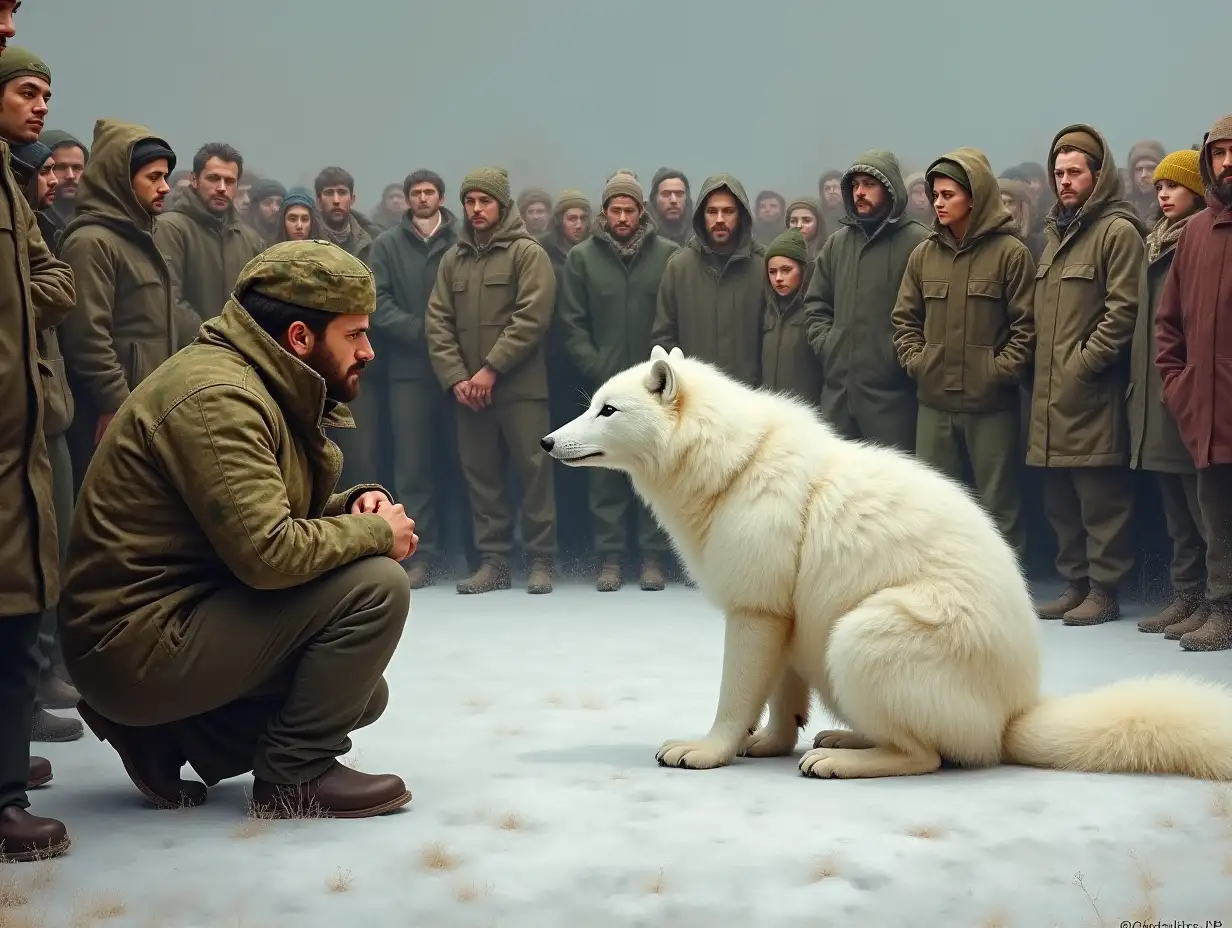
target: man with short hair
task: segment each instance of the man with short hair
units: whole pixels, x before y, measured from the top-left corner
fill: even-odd
[[[679,346],[685,355],[715,364],[731,376],[754,388],[760,383],[764,290],[767,285],[764,250],[753,237],[753,214],[743,185],[731,174],[715,174],[703,181],[693,217],[693,237],[670,258],[660,282],[651,343],[669,350]]]
[[[74,294],[71,271],[51,255],[9,168],[8,144],[0,141],[0,215],[5,216],[10,249],[0,262],[0,393],[6,400],[0,407],[0,551],[0,717],[0,862],[36,860],[61,855],[70,845],[63,822],[30,815],[27,790],[51,779],[50,763],[30,755],[30,739],[39,673],[36,648],[43,613],[56,607],[60,592],[60,567],[51,473],[44,431],[44,401],[36,332],[54,326],[72,310]],[[19,3],[0,0],[0,69],[6,68],[6,42],[16,34],[12,17]],[[39,134],[27,127],[27,136],[32,142]]]
[[[678,245],[684,245],[693,231],[692,220],[694,205],[691,198],[688,178],[682,171],[665,166],[658,169],[653,176],[649,194],[647,207],[659,235]]]
[[[642,188],[632,176],[617,174],[604,186],[601,211],[594,224],[591,236],[568,253],[561,276],[560,315],[567,350],[583,378],[587,392],[593,391],[615,373],[641,362],[649,355],[659,287],[667,265],[678,246],[659,235],[645,206]],[[604,558],[595,584],[600,593],[620,589],[629,560],[628,534],[631,526],[637,539],[641,558],[640,584],[643,591],[664,589],[663,559],[668,551],[667,541],[656,521],[635,494],[626,474],[595,469],[589,479],[589,507],[596,551]]]
[[[1178,242],[1156,316],[1157,355],[1155,361],[1163,382],[1164,397],[1196,466],[1198,503],[1206,533],[1206,622],[1184,630],[1179,643],[1187,650],[1206,651],[1232,649],[1232,421],[1225,408],[1232,345],[1228,322],[1232,317],[1232,113],[1216,122],[1203,138],[1199,164],[1201,180],[1207,192],[1208,207],[1190,218]]]
[[[58,228],[62,231],[73,217],[75,199],[81,177],[89,160],[89,152],[85,145],[72,135],[62,130],[50,129],[42,133],[40,140],[50,148],[53,154],[57,183],[56,196],[51,209]]]
[[[776,191],[767,189],[758,192],[754,206],[755,219],[754,224],[754,237],[760,245],[766,246],[785,228],[787,219],[786,212],[787,202],[784,196]]]
[[[79,486],[96,445],[129,392],[195,334],[200,318],[173,299],[170,270],[154,239],[155,216],[161,213],[170,188],[166,180],[177,159],[167,143],[145,127],[103,119],[95,125],[92,160],[81,178],[74,218],[61,237],[58,254],[73,269],[78,307],[60,326],[60,338],[77,410],[68,434],[75,481]]]
[[[891,151],[874,149],[861,154],[839,179],[845,214],[820,250],[804,301],[810,344],[822,364],[824,381],[820,404],[822,415],[846,438],[866,440],[911,453],[916,445],[917,408],[916,385],[900,364],[893,345],[894,327],[892,315],[907,264],[915,248],[929,237],[929,229],[907,216],[908,192],[897,157]]]
[[[557,284],[547,253],[525,226],[511,194],[507,170],[497,167],[481,167],[465,175],[459,195],[466,215],[457,243],[442,257],[428,307],[426,326],[430,361],[441,387],[454,395],[461,465],[468,484],[476,547],[481,559],[477,571],[456,586],[459,593],[477,594],[511,587],[509,559],[513,549],[512,508],[507,497],[505,459],[510,458],[522,490],[523,543],[531,559],[527,593],[551,593],[556,540],[554,484],[551,458],[543,454],[538,442],[549,428],[548,391],[543,341],[552,322]]]
[[[354,209],[356,198],[354,177],[346,170],[337,166],[330,166],[322,170],[315,179],[314,186],[318,211],[322,220],[322,232],[325,238],[366,263],[373,243],[372,234],[359,219]]]
[[[154,241],[168,262],[176,303],[202,321],[215,317],[225,304],[240,270],[263,249],[264,243],[258,234],[244,222],[234,204],[238,184],[243,174],[243,157],[236,149],[224,143],[207,143],[194,156],[189,191],[169,204],[154,225]],[[195,329],[184,333],[190,339],[195,336]]]
[[[543,188],[531,186],[522,190],[518,195],[516,205],[528,232],[537,239],[546,234],[550,226],[553,203],[551,194]]]
[[[1135,492],[1129,464],[1129,428],[1125,399],[1129,376],[1129,355],[1139,304],[1140,277],[1145,256],[1145,227],[1123,193],[1123,184],[1105,137],[1090,125],[1074,124],[1055,135],[1048,159],[1057,200],[1046,217],[1044,250],[1039,260],[1034,293],[1034,315],[1037,334],[1026,464],[1044,469],[1043,498],[1045,514],[1057,539],[1056,569],[1067,584],[1060,596],[1036,605],[1039,617],[1082,627],[1119,619],[1119,589],[1134,568],[1132,521]]]
[[[441,260],[458,240],[459,224],[454,214],[442,205],[446,184],[434,171],[422,170],[408,174],[403,186],[408,208],[399,224],[375,238],[370,258],[376,285],[376,309],[372,318],[372,339],[382,353],[387,403],[380,412],[391,427],[393,490],[415,518],[420,542],[415,556],[407,564],[412,590],[433,584],[442,566],[444,515],[450,515],[455,507],[447,506],[443,468],[451,466],[457,474],[456,431],[452,409],[432,370],[425,327],[428,305]]]
[[[1031,365],[1035,339],[1032,311],[1035,265],[1027,248],[1015,235],[1013,218],[1002,202],[999,187],[986,154],[975,148],[960,148],[934,161],[924,173],[924,184],[936,215],[932,235],[910,254],[892,314],[893,341],[900,364],[917,384],[918,408],[915,451],[918,458],[955,480],[972,483],[981,502],[1021,560],[1027,551],[1020,476],[1020,387]]]
[[[245,266],[222,313],[203,324],[196,340],[132,391],[105,435],[82,487],[74,516],[60,617],[66,660],[82,694],[81,717],[117,752],[133,784],[161,809],[197,805],[220,780],[254,772],[252,803],[266,815],[356,818],[385,813],[411,800],[400,777],[366,775],[337,762],[351,748],[350,733],[380,717],[389,697],[382,675],[399,642],[410,602],[406,576],[398,563],[415,549],[414,524],[383,488],[365,485],[336,493],[341,460],[325,429],[348,418],[342,403],[354,397],[372,350],[366,335],[376,293],[369,269],[334,245],[312,241],[276,244]],[[203,782],[181,780],[183,764],[190,763]]]

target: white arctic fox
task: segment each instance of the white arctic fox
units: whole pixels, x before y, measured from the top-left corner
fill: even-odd
[[[665,766],[701,769],[726,765],[736,756],[790,755],[807,720],[811,690],[850,730],[820,732],[798,764],[806,776],[852,778],[930,773],[943,764],[983,766],[1008,763],[1084,771],[1173,773],[1218,780],[1232,779],[1232,692],[1223,686],[1174,676],[1129,680],[1086,694],[1044,700],[1039,694],[1040,650],[1032,601],[1014,554],[984,511],[962,487],[906,454],[839,438],[804,403],[743,386],[707,364],[656,348],[648,361],[615,375],[597,391],[586,413],[542,439],[543,448],[564,464],[624,470],[664,528],[705,595],[725,611],[726,628],[719,700],[712,728],[699,740],[665,742],[656,757]],[[754,731],[768,700],[768,724]]]

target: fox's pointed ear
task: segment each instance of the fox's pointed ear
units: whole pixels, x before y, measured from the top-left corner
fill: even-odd
[[[684,355],[682,349],[678,346],[677,346],[670,350],[668,357],[672,358],[683,359]]]
[[[646,388],[653,395],[659,396],[663,402],[670,402],[675,400],[678,388],[676,371],[666,358],[659,358],[654,361],[645,381]]]
[[[654,345],[651,350],[650,356],[650,360],[654,360],[665,359],[669,357],[668,353],[659,345]]]

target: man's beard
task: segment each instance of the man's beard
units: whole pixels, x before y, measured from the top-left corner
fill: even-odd
[[[340,370],[325,351],[323,346],[317,345],[304,362],[325,380],[328,398],[337,402],[346,403],[353,401],[358,395],[363,371],[366,366],[364,362],[356,364],[345,370]],[[362,375],[353,381],[349,380],[352,374]]]
[[[1232,172],[1225,172],[1216,181],[1214,185],[1214,190],[1219,200],[1226,206],[1232,206]]]

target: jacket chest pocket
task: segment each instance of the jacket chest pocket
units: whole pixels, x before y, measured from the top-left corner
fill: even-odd
[[[1004,302],[1004,284],[1000,281],[984,279],[970,279],[967,284],[966,325],[966,343],[973,346],[998,348],[1006,326],[1006,316]]]
[[[1075,305],[1083,306],[1096,298],[1096,267],[1092,264],[1071,264],[1063,267],[1060,276],[1060,302],[1065,309]]]
[[[481,311],[480,325],[504,325],[508,320],[513,293],[513,279],[511,273],[494,271],[483,274],[482,282]]]
[[[169,337],[171,320],[169,291],[166,283],[156,270],[145,263],[139,261],[129,264],[113,310],[113,332],[135,338],[150,338]],[[186,333],[190,338],[196,333]]]
[[[920,283],[924,306],[924,336],[927,343],[943,343],[945,339],[947,307],[950,286],[948,281],[940,280],[925,280]]]

